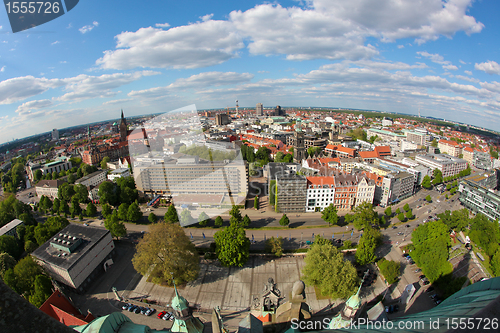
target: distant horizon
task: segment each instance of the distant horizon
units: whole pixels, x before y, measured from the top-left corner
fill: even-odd
[[[358,112],[369,112],[387,114],[401,115],[419,118],[419,115],[384,111],[369,109],[371,110],[340,107],[310,106],[283,106],[279,105],[283,108],[287,108],[302,109],[303,111],[324,111],[329,110],[333,111],[337,110],[340,111],[342,110]],[[431,120],[443,121],[451,124],[456,123],[462,125],[467,125],[490,131],[500,136],[500,132],[484,127],[480,127],[476,125],[459,122],[451,119],[446,119],[429,116],[420,116],[420,118]],[[121,119],[119,118],[121,117],[104,120],[61,128],[54,128],[61,132],[73,128],[89,126],[94,124],[110,122]],[[0,143],[0,148],[7,144],[12,143],[34,137],[46,135],[51,135],[52,129],[49,131],[40,133]],[[149,113],[140,115],[127,116],[124,110],[124,118],[140,118],[148,116],[152,116],[170,112]],[[197,112],[201,112],[219,110],[224,110],[227,108],[211,108],[209,109],[197,109]],[[245,106],[239,106],[239,109],[247,109],[251,110],[256,108],[255,107]],[[268,105],[267,110],[273,108],[276,106],[270,107]],[[311,108],[311,110],[304,110],[304,108]],[[236,108],[234,107],[228,109],[233,110]],[[266,109],[265,105],[263,109]]]

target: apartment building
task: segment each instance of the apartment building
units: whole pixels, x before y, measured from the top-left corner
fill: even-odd
[[[459,173],[467,168],[467,163],[465,160],[448,155],[442,154],[428,154],[424,155],[418,155],[415,157],[415,161],[421,164],[430,168],[431,170],[438,169],[442,172],[443,177],[447,177],[455,175]]]
[[[423,145],[422,146],[426,145],[426,143],[430,141],[430,135],[429,135],[427,130],[423,129],[417,129],[413,131],[409,130],[403,130],[406,136],[406,141],[409,142],[419,145]]]
[[[382,182],[382,196],[379,204],[383,207],[396,203],[414,194],[414,177],[411,173],[405,172],[398,172],[396,173],[391,173],[385,176]]]
[[[321,211],[327,207],[334,202],[335,198],[335,190],[334,177],[329,176],[327,177],[318,177],[314,176],[312,177],[307,177],[306,213],[307,212]]]
[[[459,157],[462,153],[462,146],[456,142],[454,141],[446,140],[442,139],[438,141],[438,147],[441,153],[445,153],[451,156],[455,157]]]

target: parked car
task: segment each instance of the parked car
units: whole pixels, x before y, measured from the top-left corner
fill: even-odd
[[[132,305],[129,303],[125,303],[127,304],[122,305],[122,309],[125,310],[126,310]]]
[[[427,280],[424,280],[423,283],[423,285],[427,285],[431,283]]]
[[[129,312],[133,312],[137,307],[136,305],[132,305],[127,309]]]
[[[443,301],[440,299],[437,300],[435,300],[435,304],[438,305]]]
[[[397,229],[397,226],[393,226],[392,229]]]
[[[427,288],[426,292],[430,292],[434,291],[434,287],[430,286],[431,287]]]
[[[141,309],[140,313],[144,315],[146,314],[146,312],[150,309],[146,307],[141,307]]]
[[[162,311],[157,314],[158,319],[162,319],[167,312],[166,311]]]
[[[153,308],[147,308],[147,310],[144,314],[147,316],[151,316],[155,311],[155,309]]]
[[[394,306],[394,312],[398,312],[399,310],[399,305],[397,304],[395,305]]]
[[[417,273],[421,272],[421,269],[419,268],[415,270],[415,273]]]
[[[425,275],[423,274],[419,276],[420,281],[421,280],[425,278]]]
[[[139,314],[141,312],[142,308],[143,307],[137,306],[133,311],[134,313]]]

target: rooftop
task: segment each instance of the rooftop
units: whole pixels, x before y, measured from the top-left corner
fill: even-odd
[[[4,235],[5,234],[9,231],[23,223],[24,222],[18,219],[15,219],[0,228],[0,236]]]

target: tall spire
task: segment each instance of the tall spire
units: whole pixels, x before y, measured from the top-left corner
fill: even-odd
[[[173,276],[173,274],[171,271],[172,279],[173,283],[176,296],[177,297],[179,297],[178,291],[176,287],[175,280]]]
[[[121,109],[121,117],[123,120],[124,116],[123,109]]]

